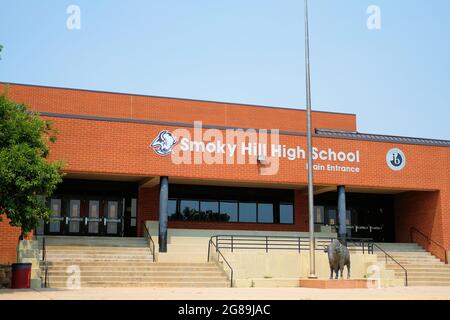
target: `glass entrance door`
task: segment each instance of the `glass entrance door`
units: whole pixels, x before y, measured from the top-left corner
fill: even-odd
[[[100,232],[100,224],[102,220],[100,217],[100,201],[98,200],[89,200],[88,203],[88,215],[85,220],[86,220],[85,224],[87,228],[87,233],[90,235],[98,235]]]
[[[122,229],[123,223],[123,199],[92,197],[68,197],[54,198],[49,201],[49,205],[52,211],[52,215],[49,222],[45,227],[45,234],[71,235],[110,236],[120,236],[124,233]]]
[[[45,225],[44,229],[46,234],[60,234],[63,232],[64,222],[65,218],[62,215],[62,200],[60,199],[51,199],[49,203],[50,208],[52,212],[50,218],[50,222]]]
[[[108,236],[115,236],[121,234],[122,222],[122,218],[123,214],[121,211],[121,201],[117,200],[107,200],[106,203],[106,208],[104,218],[104,227],[106,227],[104,231]]]

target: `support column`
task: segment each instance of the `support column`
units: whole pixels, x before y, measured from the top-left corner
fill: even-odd
[[[338,217],[339,225],[338,236],[341,241],[345,246],[346,244],[347,227],[346,222],[346,203],[345,186],[338,186]]]
[[[168,177],[164,176],[160,178],[160,190],[159,213],[159,252],[167,252],[167,232],[168,210],[168,196],[169,190]]]

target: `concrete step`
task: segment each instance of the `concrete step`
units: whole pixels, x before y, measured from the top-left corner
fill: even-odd
[[[107,262],[107,261],[111,263],[120,262],[128,262],[132,261],[139,262],[146,262],[151,263],[153,262],[153,258],[151,256],[147,257],[140,257],[142,258],[136,257],[131,258],[129,257],[110,257],[106,256],[104,257],[99,257],[91,258],[87,257],[83,258],[74,258],[66,257],[64,258],[60,257],[56,258],[48,259],[49,262],[71,262],[71,264],[77,264],[85,262]]]
[[[408,272],[408,277],[410,277],[412,279],[430,278],[434,278],[445,279],[450,280],[450,274],[442,273],[414,273]],[[399,272],[395,272],[395,275],[403,275],[404,273]]]
[[[395,260],[401,263],[402,262],[406,262],[410,264],[415,263],[419,264],[426,263],[431,263],[440,264],[440,262],[439,260],[431,259],[406,259],[396,258],[394,257]],[[393,260],[389,258],[387,260],[384,258],[378,258],[377,260],[378,262],[382,262],[393,263]]]
[[[445,271],[437,269],[438,270],[429,270],[427,271],[423,270],[419,271],[413,270],[408,270],[407,268],[408,274],[408,275],[415,276],[420,276],[424,275],[435,276],[449,277],[450,275],[450,270]],[[395,274],[402,274],[403,272],[403,270],[394,270]]]
[[[408,255],[391,254],[390,253],[388,257],[390,256],[396,259],[398,258],[401,259],[423,259],[440,260],[434,256],[430,255],[416,255],[418,254]],[[378,253],[377,256],[379,258],[384,258],[387,256],[384,254]]]
[[[108,266],[102,267],[92,267],[86,266],[88,267],[80,267],[80,272],[122,272],[120,271],[129,272],[183,272],[191,274],[191,273],[210,272],[218,270],[216,267],[212,268],[213,267],[169,267],[171,266],[163,267],[157,267],[159,266],[151,267],[106,267]],[[52,272],[65,272],[68,270],[67,267],[53,267],[48,269]]]
[[[181,287],[200,288],[209,287],[229,287],[231,283],[227,280],[227,281],[206,282],[200,281],[194,281],[172,282],[145,282],[141,281],[137,282],[116,282],[112,283],[108,282],[94,281],[85,283],[81,283],[81,287],[105,288],[108,287],[130,287],[128,288],[137,287],[172,287],[176,288]],[[68,287],[66,282],[53,282],[48,284],[52,288],[66,288]]]
[[[411,286],[450,286],[450,280],[445,281],[439,280],[409,280],[408,278],[408,285]]]
[[[145,252],[150,250],[149,246],[135,247],[137,246],[125,247],[126,246],[119,247],[95,246],[91,247],[85,246],[53,246],[51,247],[46,247],[46,253],[52,253],[71,252],[75,253],[80,252],[109,252],[113,253],[118,252]]]
[[[450,270],[449,266],[445,265],[440,265],[420,264],[410,264],[412,265],[407,265],[407,270],[410,271],[431,271],[429,272],[441,271],[448,272],[446,271]],[[403,270],[401,267],[396,264],[387,264],[386,267],[392,270]]]
[[[127,246],[129,247],[140,246],[144,246],[148,245],[146,238],[132,238],[110,237],[82,237],[60,236],[46,236],[45,241],[46,247],[49,246],[96,246],[119,247]]]
[[[130,253],[121,253],[116,253],[63,253],[59,254],[55,253],[50,253],[46,255],[47,260],[66,258],[75,259],[81,259],[88,258],[92,259],[97,258],[117,258],[128,259],[132,260],[137,258],[138,259],[152,257],[152,255],[150,252]]]
[[[146,276],[137,274],[135,275],[131,275],[126,277],[105,275],[103,276],[88,276],[82,275],[80,279],[82,283],[97,281],[118,283],[123,282],[135,282],[139,281],[150,282],[183,282],[194,281],[211,282],[222,281],[227,278],[223,276],[210,275],[201,277],[192,277],[189,275],[184,276],[180,274],[176,276]],[[48,280],[58,282],[62,282],[73,277],[65,275],[63,276],[54,276],[48,277]]]
[[[388,251],[387,250],[388,254],[396,256],[432,256],[430,252],[425,251],[421,252],[413,251],[408,252],[402,251]],[[380,255],[384,255],[384,253],[380,251],[375,251],[374,249],[374,253]]]
[[[200,271],[195,270],[191,271],[178,270],[172,271],[163,271],[155,270],[151,271],[145,270],[128,270],[110,271],[112,270],[104,271],[94,271],[80,270],[81,276],[84,277],[101,277],[108,276],[115,277],[119,276],[124,278],[133,277],[138,275],[144,277],[177,277],[182,276],[190,278],[213,277],[220,277],[225,276],[223,272],[217,269],[212,270]],[[52,270],[48,272],[48,275],[52,277],[66,277],[70,275],[64,270],[62,271],[52,269]]]

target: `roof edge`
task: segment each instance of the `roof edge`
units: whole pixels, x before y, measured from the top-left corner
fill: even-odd
[[[205,103],[214,103],[231,105],[238,106],[242,106],[264,108],[278,109],[294,111],[299,111],[306,112],[306,109],[299,109],[295,108],[283,107],[272,106],[241,103],[221,101],[208,100],[188,98],[171,97],[152,95],[139,94],[133,93],[119,92],[100,90],[73,88],[44,85],[30,84],[0,81],[0,84],[5,85],[15,85],[33,87],[65,90],[78,91],[95,93],[99,93],[120,95],[124,95],[142,97],[156,98],[165,99],[178,100],[198,102]],[[323,113],[343,115],[354,116],[356,117],[356,114],[352,113],[336,112],[332,111],[312,110],[313,113]]]

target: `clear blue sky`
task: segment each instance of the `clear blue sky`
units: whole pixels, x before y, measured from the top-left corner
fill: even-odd
[[[0,42],[4,47],[0,68],[0,81],[200,99],[300,108],[305,107],[304,73],[303,0],[194,0],[126,1],[110,0],[32,1],[16,0],[12,1],[0,0]],[[450,139],[450,0],[445,0],[310,0],[311,46],[313,107],[318,110],[354,113],[358,114],[358,131],[363,132]],[[66,9],[71,3],[81,7],[81,29],[69,31],[66,26]],[[367,7],[373,4],[381,7],[381,30],[371,31],[366,27]]]

